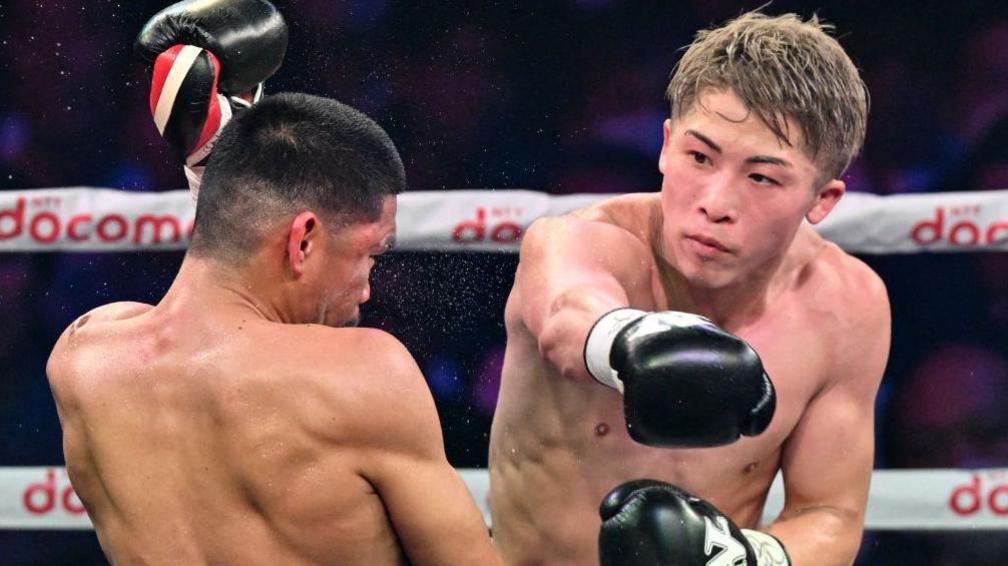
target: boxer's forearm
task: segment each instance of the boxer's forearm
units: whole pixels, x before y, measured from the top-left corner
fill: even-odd
[[[778,538],[788,553],[793,566],[819,565],[826,566],[852,564],[860,546],[863,530],[863,517],[855,512],[834,507],[823,506],[785,515],[763,530]]]
[[[585,365],[584,353],[585,342],[590,331],[599,317],[609,311],[622,306],[625,300],[602,293],[593,293],[587,290],[577,289],[561,294],[549,301],[542,323],[536,336],[540,355],[554,366],[564,378],[577,381],[594,382]]]

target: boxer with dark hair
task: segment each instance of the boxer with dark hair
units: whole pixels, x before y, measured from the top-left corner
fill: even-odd
[[[158,304],[112,303],[82,316],[63,333],[50,356],[47,371],[63,428],[66,469],[111,562],[129,564],[491,564],[498,562],[482,517],[460,477],[446,459],[438,416],[429,390],[413,358],[396,339],[379,330],[356,328],[360,305],[370,298],[369,275],[376,256],[391,248],[395,234],[396,195],[405,187],[404,169],[394,145],[382,128],[360,112],[332,100],[295,93],[269,96],[225,126],[207,166],[190,249],[171,288]]]

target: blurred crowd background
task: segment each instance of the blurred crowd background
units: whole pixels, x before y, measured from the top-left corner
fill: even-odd
[[[668,105],[663,96],[670,70],[694,32],[763,4],[736,0],[629,1],[601,0],[547,0],[536,2],[398,2],[378,0],[276,0],[290,27],[290,44],[284,66],[267,85],[268,92],[292,90],[336,97],[369,113],[389,131],[404,157],[411,190],[525,188],[560,193],[653,191],[660,185],[656,162]],[[831,21],[869,86],[872,102],[866,148],[845,177],[850,190],[886,194],[1008,188],[1008,7],[1003,0],[931,1],[777,0],[764,9],[769,13],[794,12]],[[169,2],[112,0],[5,0],[0,3],[0,185],[3,189],[96,186],[135,191],[173,190],[186,186],[178,160],[159,138],[148,112],[148,78],[130,46],[143,21]],[[892,355],[877,403],[877,468],[1008,467],[1008,253],[863,256],[887,281],[894,318]],[[484,467],[504,344],[502,313],[516,263],[514,255],[396,253],[381,259],[373,278],[373,299],[365,308],[364,324],[391,331],[413,351],[438,401],[449,459],[458,467]],[[78,315],[107,301],[157,301],[173,278],[182,253],[0,254],[0,466],[62,464],[60,429],[43,370],[46,357],[59,332]],[[858,564],[1008,564],[1008,531],[982,533],[866,534]],[[94,534],[0,531],[0,564],[103,564]]]

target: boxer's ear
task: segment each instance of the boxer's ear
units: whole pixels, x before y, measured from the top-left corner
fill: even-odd
[[[812,206],[806,214],[806,219],[812,224],[817,224],[823,220],[832,210],[844,195],[846,190],[844,181],[837,179],[833,179],[825,184],[817,190]]]
[[[673,125],[671,119],[666,119],[663,124],[663,142],[659,156],[658,169],[664,176],[667,165],[667,153],[669,146],[671,131]]]
[[[304,211],[295,216],[291,222],[287,240],[287,259],[289,268],[296,278],[304,274],[307,260],[314,254],[319,244],[318,241],[321,225],[316,215],[310,211]]]

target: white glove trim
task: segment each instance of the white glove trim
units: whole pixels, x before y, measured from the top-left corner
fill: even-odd
[[[609,359],[614,338],[624,327],[645,315],[646,311],[630,308],[620,308],[609,312],[599,318],[589,332],[585,345],[584,356],[586,367],[590,375],[600,383],[623,393],[623,382],[618,377],[616,372],[610,365]]]
[[[221,114],[217,129],[203,145],[195,149],[192,153],[187,156],[185,163],[187,167],[194,167],[199,164],[210,155],[223,130],[225,125],[231,120],[233,113],[227,98],[220,93],[216,93]]]
[[[264,83],[260,82],[257,86],[254,94],[252,103],[249,105],[258,103],[264,95]]]
[[[780,541],[775,537],[767,533],[759,531],[747,529],[741,529],[741,531],[748,541],[753,550],[756,555],[756,566],[790,566],[791,562],[787,553]]]

